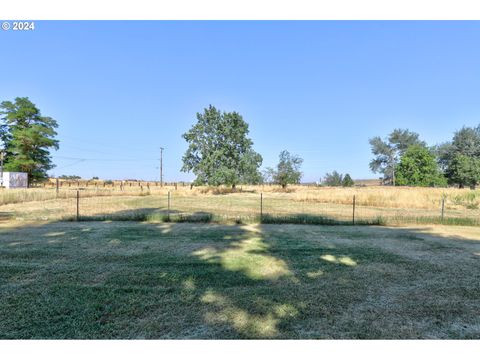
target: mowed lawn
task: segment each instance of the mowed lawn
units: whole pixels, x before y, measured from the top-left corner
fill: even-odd
[[[237,338],[480,338],[480,229],[475,227],[446,227],[438,226],[406,228],[290,225],[226,225],[171,223],[108,222],[59,222],[44,224],[7,223],[0,227],[0,338],[189,338],[212,339]]]

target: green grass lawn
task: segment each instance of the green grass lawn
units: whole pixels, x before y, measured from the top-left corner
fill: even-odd
[[[448,227],[438,226],[407,228],[289,225],[225,225],[173,223],[103,222],[59,223],[45,224],[6,223],[0,227],[0,338],[347,338],[480,338],[480,229],[469,227]]]

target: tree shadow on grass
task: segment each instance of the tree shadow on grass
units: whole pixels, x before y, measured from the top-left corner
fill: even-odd
[[[479,309],[477,296],[480,288],[474,274],[479,271],[480,250],[474,242],[450,236],[439,238],[424,234],[422,228],[402,229],[341,226],[255,225],[186,224],[178,222],[157,223],[95,222],[63,223],[28,225],[0,235],[1,296],[0,307],[1,338],[375,338],[474,337],[479,335],[473,324]],[[457,275],[468,268],[470,272],[462,277]],[[199,213],[200,218],[209,214]]]
[[[181,211],[174,209],[169,210],[156,207],[152,207],[150,208],[140,208],[123,210],[115,212],[101,213],[90,215],[82,215],[78,217],[74,216],[70,217],[69,220],[76,221],[123,221],[172,222],[211,222],[214,216],[210,213],[201,211],[192,213]]]
[[[12,220],[14,217],[14,213],[12,212],[0,212],[0,222],[6,222]]]
[[[163,208],[153,207],[130,209],[113,212],[98,213],[91,215],[80,215],[78,220],[83,221],[104,221],[108,220],[117,221],[147,221],[180,222],[201,222],[224,223],[232,223],[240,224],[251,223],[274,224],[295,224],[318,225],[382,225],[382,221],[380,218],[364,219],[357,220],[354,224],[351,219],[342,219],[335,217],[324,215],[315,215],[304,213],[295,213],[286,215],[258,214],[248,214],[241,216],[222,214],[216,214],[206,211],[190,211],[180,210],[173,208],[169,210]],[[76,216],[70,216],[68,220],[77,220]]]

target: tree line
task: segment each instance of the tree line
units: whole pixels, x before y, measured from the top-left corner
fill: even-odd
[[[425,141],[421,140],[419,134],[405,129],[394,129],[385,140],[377,136],[369,140],[374,157],[370,163],[370,169],[374,172],[383,174],[382,180],[386,184],[416,186],[441,187],[449,185],[461,188],[468,187],[474,189],[480,181],[480,127],[464,127],[454,133],[452,140],[445,143],[432,146],[428,146]]]
[[[193,172],[195,176],[194,185],[226,185],[234,188],[239,184],[252,184],[269,183],[278,184],[285,188],[290,184],[299,184],[302,177],[301,167],[303,158],[286,150],[280,152],[277,166],[260,170],[263,160],[262,156],[253,149],[253,141],[248,137],[249,125],[238,112],[224,112],[211,105],[201,113],[196,114],[197,122],[182,136],[189,146],[182,158],[183,165],[180,171]],[[465,127],[455,132],[451,141],[429,147],[418,134],[407,129],[395,129],[384,139],[378,136],[374,137],[369,140],[374,157],[369,164],[372,172],[382,174],[383,184],[417,186],[453,186],[475,188],[480,181],[480,125],[474,128]],[[0,155],[3,160],[3,170],[24,172],[28,173],[29,184],[42,181],[48,177],[47,172],[54,167],[49,151],[59,149],[59,142],[56,138],[57,121],[50,117],[43,116],[38,108],[26,97],[18,97],[13,101],[0,102],[0,140],[2,144]],[[353,186],[354,182],[349,174],[343,175],[334,170],[322,179],[319,184],[329,186]]]
[[[197,176],[193,184],[202,185],[229,185],[233,187],[241,183],[257,184],[262,182],[279,184],[284,188],[289,184],[299,183],[302,176],[300,169],[303,159],[284,150],[280,153],[278,164],[273,168],[269,167],[261,174],[260,169],[263,158],[253,150],[253,141],[248,138],[248,125],[237,112],[222,112],[211,105],[201,113],[197,113],[197,122],[183,137],[189,145],[183,159],[182,171],[192,172]],[[370,163],[370,169],[375,173],[382,173],[382,183],[397,186],[444,187],[450,185],[474,188],[480,181],[480,126],[474,128],[464,127],[455,133],[451,141],[433,146],[428,146],[418,134],[407,129],[394,129],[385,140],[378,136],[369,140],[374,157]],[[344,175],[334,171],[321,179],[320,184],[330,186],[354,186],[354,181],[348,173]]]
[[[258,184],[262,183],[277,184],[284,188],[289,184],[299,184],[302,177],[301,167],[303,160],[300,156],[293,154],[286,150],[280,151],[278,163],[275,167],[267,167],[263,172],[259,171],[263,161],[262,156],[253,150],[253,141],[248,137],[249,129],[248,124],[238,112],[224,112],[211,105],[202,112],[196,115],[197,121],[189,131],[182,135],[188,144],[188,148],[182,159],[183,163],[182,171],[195,173],[194,185],[226,185],[235,188],[237,184]],[[322,185],[335,186],[353,186],[353,181],[349,174],[342,175],[335,171],[331,174],[327,174],[322,181]]]
[[[262,156],[253,150],[253,141],[248,137],[249,129],[248,124],[239,113],[221,111],[211,105],[204,109],[203,113],[197,113],[197,122],[191,129],[181,136],[188,142],[188,148],[182,159],[183,163],[182,171],[194,173],[196,177],[193,183],[195,185],[226,185],[234,188],[239,184],[258,184],[266,182],[279,184],[284,188],[289,184],[299,183],[302,176],[300,169],[303,161],[298,155],[294,155],[285,150],[280,153],[278,163],[275,168],[269,167],[262,173],[260,170],[263,160]]]

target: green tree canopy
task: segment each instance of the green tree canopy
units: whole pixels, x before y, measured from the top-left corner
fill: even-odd
[[[206,184],[215,186],[225,184],[233,187],[237,184],[246,183],[257,183],[261,181],[262,177],[259,171],[262,161],[261,155],[255,152],[252,147],[253,143],[247,136],[249,132],[248,125],[238,112],[222,112],[211,105],[201,113],[197,113],[197,122],[189,131],[182,135],[189,145],[187,150],[182,159],[183,161],[182,171],[187,172],[192,171],[196,176],[194,183],[198,185]]]
[[[445,175],[448,179],[449,183],[458,185],[461,187],[467,186],[474,187],[478,182],[474,184],[473,182],[476,177],[474,170],[477,162],[480,158],[480,126],[474,128],[464,127],[454,134],[452,141],[437,146],[436,151],[438,155],[440,164],[445,173]]]
[[[412,145],[403,154],[397,167],[396,174],[397,178],[396,185],[421,186],[446,186],[447,182],[444,176],[442,175],[434,154],[430,150],[424,146],[418,145]]]
[[[390,134],[386,140],[382,140],[379,136],[370,139],[369,141],[373,155],[375,156],[370,163],[370,168],[373,172],[383,174],[383,179],[384,183],[390,183],[395,184],[395,169],[401,156],[411,145],[417,145],[426,146],[425,142],[421,141],[418,134],[407,129],[395,129]]]
[[[480,181],[480,158],[465,155],[461,154],[455,154],[451,160],[449,161],[447,174],[450,182],[456,184],[463,188],[463,187],[468,186],[474,190],[476,186]]]
[[[287,150],[283,150],[279,156],[279,162],[275,169],[267,168],[266,173],[267,178],[270,178],[273,182],[282,186],[282,188],[286,188],[288,184],[297,184],[300,182],[302,175],[300,168],[304,160],[297,155],[291,155]]]
[[[44,180],[47,176],[47,171],[54,167],[51,160],[50,149],[58,149],[60,143],[54,138],[57,134],[55,130],[58,126],[57,122],[50,117],[42,116],[39,109],[26,97],[19,97],[13,102],[9,101],[5,101],[0,104],[0,113],[2,124],[1,123],[0,136],[6,153],[5,166],[5,170],[10,171],[26,172],[28,175],[29,182]]]
[[[480,126],[475,128],[465,127],[455,133],[451,145],[451,152],[468,156],[473,157],[480,157]]]

